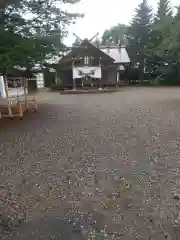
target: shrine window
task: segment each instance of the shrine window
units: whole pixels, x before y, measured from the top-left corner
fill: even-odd
[[[84,64],[87,65],[89,64],[89,58],[90,57],[86,56],[84,58]]]

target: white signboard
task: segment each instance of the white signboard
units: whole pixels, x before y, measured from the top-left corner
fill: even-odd
[[[24,87],[20,87],[18,88],[8,88],[8,97],[11,98],[17,98],[21,96],[21,97],[25,97]],[[27,88],[26,90],[26,94],[28,94]]]
[[[101,79],[102,76],[101,71],[101,67],[88,67],[84,66],[86,67],[73,67],[73,77],[74,79],[81,78],[88,76],[92,78],[96,78]]]

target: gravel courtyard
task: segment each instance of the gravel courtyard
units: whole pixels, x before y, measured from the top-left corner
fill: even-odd
[[[81,95],[62,95],[50,92],[38,94],[39,108],[38,113],[31,113],[21,121],[19,119],[2,121],[0,125],[0,238],[19,240],[46,239],[77,240],[86,239],[94,229],[96,239],[155,240],[169,239],[176,240],[180,239],[180,88],[165,88],[135,87],[124,89],[120,92],[107,94]]]

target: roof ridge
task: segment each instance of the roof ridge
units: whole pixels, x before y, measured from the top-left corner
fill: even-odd
[[[113,49],[117,49],[126,48],[126,46],[117,46],[119,45],[115,46],[102,45],[98,46],[101,48],[99,49],[104,49],[108,48]]]

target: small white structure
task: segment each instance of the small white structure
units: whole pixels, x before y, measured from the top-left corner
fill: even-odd
[[[20,87],[8,88],[8,83],[7,79],[3,76],[1,74],[0,79],[0,119],[4,117],[7,117],[12,118],[16,116],[19,116],[21,120],[24,112],[28,110],[29,106],[29,103],[33,103],[33,107],[36,111],[37,109],[37,103],[35,97],[31,98],[32,99],[28,98],[27,81],[28,83],[27,79],[23,78],[22,78],[20,82],[22,83],[23,81],[23,86]]]

